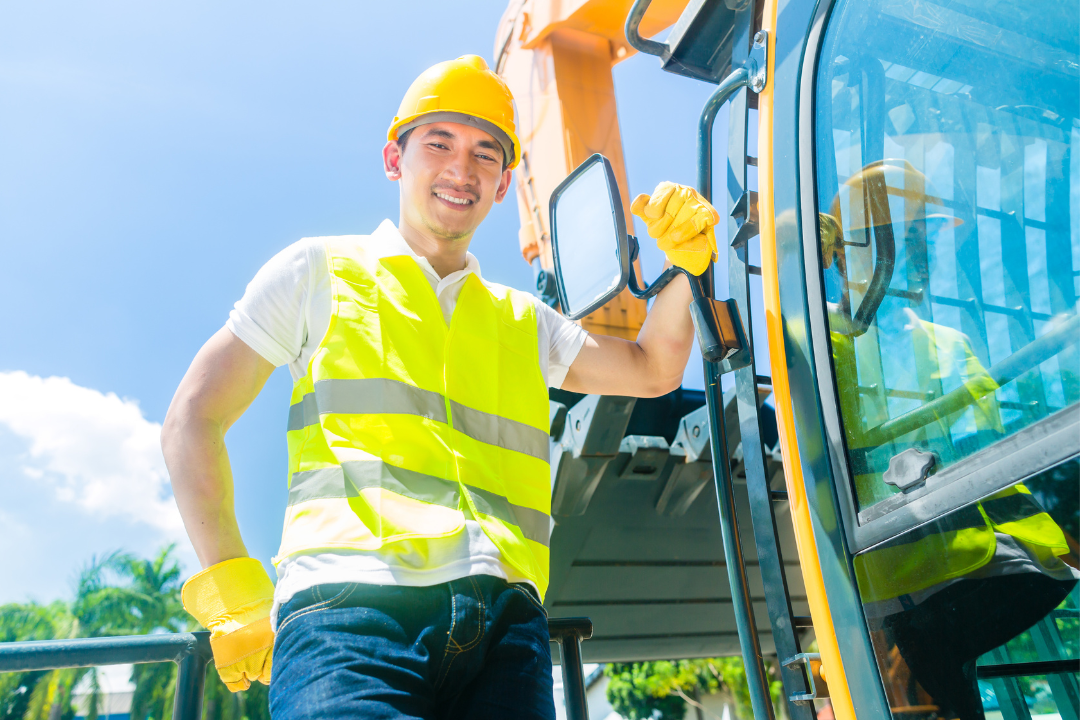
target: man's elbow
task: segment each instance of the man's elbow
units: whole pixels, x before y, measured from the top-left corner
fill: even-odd
[[[181,443],[181,438],[183,422],[180,416],[181,413],[174,404],[167,412],[159,434],[162,451],[167,463],[174,452]]]
[[[641,385],[639,397],[657,397],[673,392],[681,386],[688,352],[681,343],[671,343],[666,346],[650,345],[651,352],[641,352],[644,362],[641,366]]]
[[[166,413],[160,433],[160,440],[163,454],[167,465],[174,456],[181,452],[189,436],[199,431],[206,422],[195,398],[184,395],[181,389],[176,395]]]
[[[681,386],[682,380],[682,373],[670,376],[656,375],[650,376],[639,390],[638,397],[645,398],[659,397],[675,391]]]

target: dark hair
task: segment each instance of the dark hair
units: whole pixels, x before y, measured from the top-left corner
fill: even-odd
[[[413,127],[400,134],[396,141],[402,154],[405,152],[407,142],[412,132],[417,128]]]

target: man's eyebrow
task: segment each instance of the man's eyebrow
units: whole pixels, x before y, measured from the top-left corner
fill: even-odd
[[[457,138],[452,132],[445,129],[439,128],[431,128],[424,133],[423,137],[426,138],[434,136],[452,140]]]
[[[481,140],[477,142],[477,146],[483,148],[498,151],[501,159],[504,154],[504,150],[500,144],[492,140]]]

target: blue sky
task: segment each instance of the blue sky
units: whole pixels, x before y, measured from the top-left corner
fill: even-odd
[[[385,130],[409,82],[427,66],[468,52],[490,57],[503,2],[312,3],[254,2],[186,2],[6,3],[0,8],[0,368],[0,551],[5,560],[0,602],[66,596],[73,575],[94,554],[120,548],[146,554],[175,538],[191,572],[193,559],[172,505],[155,435],[177,384],[198,347],[219,327],[257,269],[278,250],[304,236],[371,232],[383,217],[397,218],[397,188],[382,175],[380,156]],[[654,57],[634,57],[616,67],[615,76],[632,195],[650,191],[660,180],[694,183],[696,118],[713,87],[661,72]],[[277,550],[286,496],[284,424],[291,380],[283,367],[226,438],[235,473],[238,517],[251,554],[265,561]],[[480,227],[471,246],[487,278],[526,289],[533,279],[518,250],[516,202],[513,193]],[[646,275],[655,277],[660,260],[654,244],[645,243]],[[701,387],[694,362],[688,378]],[[722,117],[716,135],[727,136]]]

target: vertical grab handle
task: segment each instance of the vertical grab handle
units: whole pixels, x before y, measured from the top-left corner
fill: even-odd
[[[722,391],[720,381],[722,370],[720,364],[706,360],[704,364],[706,395],[709,412],[714,477],[716,488],[726,567],[731,588],[732,602],[754,716],[758,720],[775,720],[748,584],[740,536],[728,455]],[[698,190],[706,200],[712,200],[712,133],[714,120],[719,109],[741,88],[749,87],[757,93],[764,87],[765,49],[764,37],[759,33],[759,38],[755,38],[755,50],[746,67],[735,69],[725,78],[704,106],[699,123],[698,146]],[[703,289],[710,298],[715,293],[710,281]]]
[[[590,618],[549,618],[549,635],[551,640],[559,643],[560,647],[565,706],[568,720],[588,720],[588,710],[581,655],[580,642],[592,637],[593,625]]]

